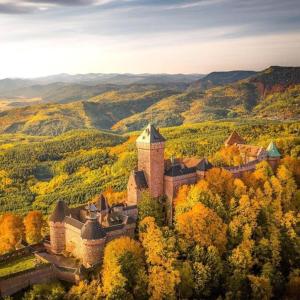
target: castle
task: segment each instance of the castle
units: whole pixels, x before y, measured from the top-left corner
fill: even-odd
[[[137,218],[137,204],[141,198],[143,191],[148,190],[152,198],[166,197],[170,208],[174,207],[172,202],[179,187],[185,184],[191,185],[204,178],[213,165],[205,158],[201,159],[195,158],[165,160],[164,151],[166,140],[153,125],[149,124],[136,141],[138,153],[138,168],[131,173],[128,181],[126,201],[122,204],[110,207],[103,195],[100,195],[96,203],[70,208],[62,201],[58,202],[50,218],[50,238],[51,252],[57,254],[68,252],[80,260],[85,267],[90,267],[100,262],[105,244],[111,240],[124,235],[133,237]],[[242,173],[255,170],[256,164],[264,160],[268,162],[274,170],[277,166],[281,155],[272,141],[266,149],[248,144],[234,131],[225,142],[225,147],[236,145],[243,157],[244,163],[236,167],[224,167],[236,177],[240,177]],[[168,218],[172,220],[172,210]]]

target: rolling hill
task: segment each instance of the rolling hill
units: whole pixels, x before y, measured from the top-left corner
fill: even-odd
[[[73,129],[94,128],[123,132],[141,129],[150,121],[162,127],[212,120],[239,118],[297,119],[300,117],[300,68],[294,67],[271,67],[261,72],[242,71],[230,72],[215,72],[203,78],[203,85],[199,87],[199,80],[190,85],[183,82],[179,83],[145,83],[125,85],[104,85],[89,86],[76,83],[55,83],[22,88],[22,92],[28,97],[33,97],[37,91],[42,95],[41,103],[4,111],[0,113],[0,133],[22,133],[32,135],[47,135],[54,136]]]
[[[203,91],[216,86],[228,84],[247,78],[256,74],[258,72],[250,71],[230,71],[226,72],[213,72],[196,81],[191,84],[190,89],[191,90],[198,90]]]
[[[270,68],[244,79],[228,84],[220,85],[204,90],[197,88],[188,88],[185,93],[164,99],[150,107],[145,111],[127,118],[115,124],[113,128],[120,131],[135,130],[140,129],[141,124],[145,125],[148,120],[152,119],[154,123],[160,126],[167,126],[211,120],[241,117],[280,119],[294,119],[300,117],[300,68],[280,67],[270,67]]]

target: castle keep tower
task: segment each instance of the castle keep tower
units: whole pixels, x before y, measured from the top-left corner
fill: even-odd
[[[153,125],[149,124],[143,132],[138,138],[136,142],[138,151],[138,170],[143,171],[146,179],[150,194],[153,197],[161,197],[164,193],[164,155],[165,139]]]

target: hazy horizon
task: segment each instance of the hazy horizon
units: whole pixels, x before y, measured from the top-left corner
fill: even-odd
[[[249,70],[260,71],[272,65],[289,66],[300,66],[300,2],[295,0],[280,1],[276,0],[259,1],[217,0],[56,0],[0,0],[0,38],[1,42],[0,59],[0,78],[32,78],[67,73],[72,75],[92,73],[169,74],[207,74],[214,71]]]
[[[53,74],[47,74],[40,76],[36,76],[32,77],[28,76],[18,77],[19,76],[11,77],[0,77],[0,80],[7,79],[34,79],[58,76],[63,75],[71,76],[90,75],[94,74],[97,75],[132,75],[137,76],[150,75],[198,75],[205,76],[211,73],[216,72],[220,72],[241,71],[253,71],[257,72],[262,71],[270,67],[275,67],[275,64],[274,66],[267,66],[266,68],[262,69],[253,70],[247,69],[243,69],[221,70],[212,70],[211,72],[205,73],[174,73],[153,73],[155,72],[150,73],[144,72],[146,73],[139,73],[123,72],[125,73],[119,72],[110,72],[112,73],[106,72],[107,73],[101,72],[79,73],[67,73],[65,72]],[[286,66],[279,66],[277,65],[276,67],[300,67],[300,66],[296,65]]]

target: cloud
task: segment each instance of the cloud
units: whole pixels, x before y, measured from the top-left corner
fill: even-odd
[[[22,2],[29,3],[42,4],[46,4],[62,6],[86,6],[91,5],[97,3],[97,1],[95,0],[29,0],[25,1],[20,1]]]
[[[141,7],[150,8],[148,7],[163,9],[181,9],[193,7],[208,4],[215,2],[225,1],[223,0],[0,0],[0,13],[5,14],[24,14],[33,13],[44,10],[45,8],[66,7],[75,7],[82,6],[80,7],[98,6],[104,9],[115,8],[125,9],[123,8],[137,8]]]
[[[71,7],[72,6],[76,7],[77,6],[83,6],[102,5],[116,1],[114,0],[18,0],[20,1],[12,0],[0,0],[0,14],[26,14],[35,13],[47,9],[56,7],[67,6]]]
[[[8,2],[6,3],[0,3],[0,14],[26,14],[35,12],[37,9],[36,7],[24,5],[22,4],[17,4]]]

